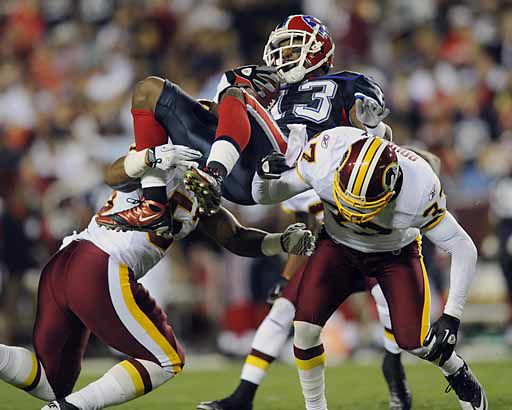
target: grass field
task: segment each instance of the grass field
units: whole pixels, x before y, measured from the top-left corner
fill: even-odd
[[[198,401],[220,398],[231,390],[238,381],[240,366],[231,365],[216,371],[185,371],[176,378],[149,395],[115,408],[121,410],[194,410]],[[330,410],[387,410],[387,392],[378,365],[363,365],[347,364],[340,367],[327,369],[327,391]],[[255,404],[255,410],[299,410],[304,408],[295,368],[275,364],[262,387]],[[446,385],[438,370],[427,364],[405,366],[414,396],[413,409],[446,410],[459,408],[453,393],[445,394],[444,389]],[[512,410],[512,361],[492,363],[479,363],[472,366],[480,381],[485,385],[489,399],[491,410]],[[2,383],[0,387],[0,410],[35,410],[41,408],[41,402],[13,388]],[[80,379],[79,385],[90,382],[94,377],[88,376]]]

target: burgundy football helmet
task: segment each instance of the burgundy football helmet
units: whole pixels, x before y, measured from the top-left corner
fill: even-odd
[[[290,84],[302,81],[307,74],[323,66],[332,67],[333,57],[335,46],[333,40],[326,27],[321,21],[312,16],[304,15],[291,15],[281,24],[272,31],[265,47],[263,58],[267,65],[275,67],[285,82]]]
[[[347,221],[355,223],[363,223],[375,218],[389,202],[395,194],[395,187],[399,174],[399,167],[396,153],[388,142],[378,137],[368,137],[355,141],[347,150],[341,163],[334,174],[333,193],[336,204],[340,213]]]

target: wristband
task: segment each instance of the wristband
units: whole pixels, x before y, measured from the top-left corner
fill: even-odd
[[[124,161],[124,169],[126,174],[131,178],[138,178],[142,176],[145,172],[148,167],[146,163],[146,155],[147,149],[139,151],[132,151],[127,154]]]
[[[374,127],[370,127],[370,126],[364,124],[366,131],[371,134],[378,137],[383,138],[384,138],[386,132],[386,128],[383,122],[381,120],[378,125]]]
[[[282,234],[278,234],[274,233],[275,234],[266,234],[261,243],[261,249],[262,253],[266,256],[271,256],[276,255],[284,251],[285,251],[282,245],[282,241],[281,240]]]

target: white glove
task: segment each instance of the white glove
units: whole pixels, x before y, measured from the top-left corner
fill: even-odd
[[[306,229],[306,225],[302,223],[294,223],[296,224],[289,225],[281,235],[280,242],[284,251],[290,254],[305,256],[309,256],[314,252],[316,239],[310,230]]]
[[[361,93],[355,93],[356,101],[355,100],[356,109],[356,113],[357,119],[367,127],[373,128],[377,127],[382,120],[385,119],[390,112],[390,110],[373,98],[365,95]]]
[[[198,163],[194,161],[202,157],[202,153],[194,149],[181,145],[167,144],[148,149],[146,157],[146,162],[148,166],[166,171],[168,171],[172,168],[177,166],[190,167],[197,167]]]

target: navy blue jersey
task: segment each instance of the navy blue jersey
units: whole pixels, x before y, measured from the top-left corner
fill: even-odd
[[[287,124],[306,124],[309,138],[322,131],[340,126],[352,126],[349,117],[349,113],[355,102],[358,92],[381,102],[384,106],[383,92],[377,83],[372,79],[356,72],[343,71],[323,76],[311,78],[300,83],[289,85],[282,88],[278,100],[272,109],[272,115],[285,135],[289,133]]]

